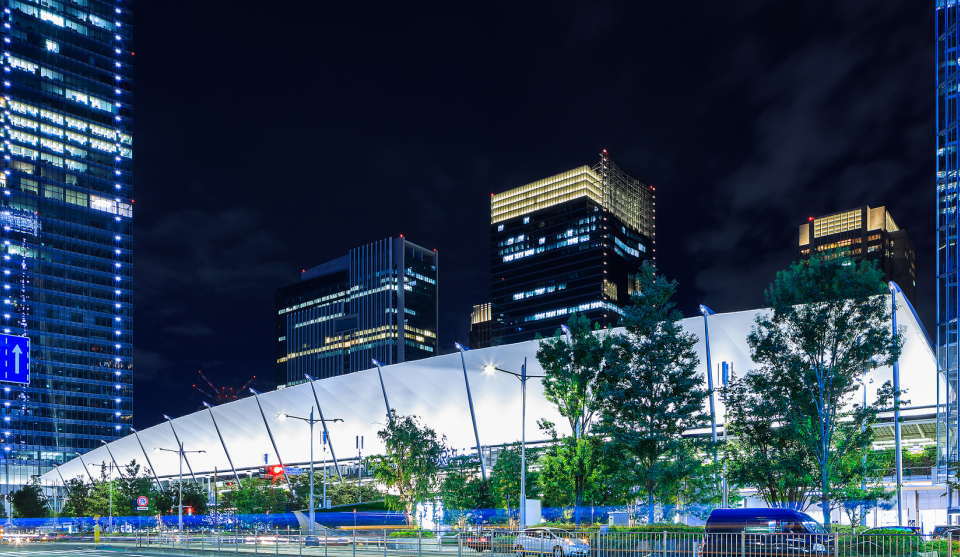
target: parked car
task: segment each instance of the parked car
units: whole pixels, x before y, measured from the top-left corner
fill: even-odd
[[[956,525],[938,525],[933,528],[932,534],[933,538],[938,539],[948,538],[948,535],[956,539],[960,534],[960,526]]]
[[[552,555],[552,557],[586,557],[590,555],[590,546],[586,539],[577,538],[571,533],[561,529],[553,528],[532,528],[524,531],[516,536],[514,543],[514,549],[518,557],[523,557],[527,555]]]
[[[717,509],[712,512],[705,526],[706,535],[700,553],[705,556],[716,557],[751,555],[778,555],[802,557],[828,556],[831,544],[830,536],[817,521],[805,513],[790,509],[774,508],[742,508],[738,509]]]
[[[308,547],[331,546],[344,546],[349,544],[350,540],[349,538],[340,536],[336,537],[311,535],[308,535],[303,537],[303,545]]]
[[[491,539],[492,535],[490,532],[482,532],[478,533],[464,534],[463,541],[463,545],[478,552],[490,551],[492,547]]]

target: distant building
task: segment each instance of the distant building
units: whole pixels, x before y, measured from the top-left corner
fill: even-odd
[[[494,320],[493,344],[508,343],[531,339],[537,335],[552,336],[571,314],[580,313],[601,324],[616,324],[634,292],[635,276],[642,262],[655,259],[655,188],[642,183],[617,167],[604,150],[598,163],[592,166],[584,165],[491,196],[492,278],[491,288]]]
[[[276,295],[277,356],[276,361],[277,384],[283,385],[303,382],[305,373],[319,379],[370,368],[374,358],[386,365],[437,355],[438,276],[437,253],[408,241],[402,235],[374,242],[351,249],[346,255],[303,271],[299,281],[279,289]]]
[[[799,256],[805,258],[816,253],[827,253],[829,257],[849,257],[856,260],[874,260],[885,275],[885,279],[895,281],[909,299],[913,299],[916,286],[916,262],[915,253],[906,230],[899,228],[884,206],[876,207],[865,206],[820,217],[809,217],[807,222],[799,226]]]
[[[474,305],[471,313],[470,328],[469,335],[471,348],[482,348],[492,346],[492,339],[494,320],[493,321],[492,303],[485,303]]]

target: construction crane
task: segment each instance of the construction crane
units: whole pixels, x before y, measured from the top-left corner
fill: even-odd
[[[197,374],[202,381],[202,385],[194,384],[191,386],[215,404],[220,404],[236,400],[240,397],[239,393],[245,393],[257,377],[252,375],[243,385],[238,388],[226,385],[218,386],[207,377],[202,370],[197,370]]]

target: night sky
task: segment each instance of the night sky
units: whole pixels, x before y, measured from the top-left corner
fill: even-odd
[[[797,227],[806,217],[868,204],[888,206],[899,225],[909,230],[918,253],[919,285],[915,305],[930,329],[933,320],[934,194],[934,90],[932,5],[914,0],[770,2],[511,2],[507,3],[163,1],[136,4],[136,207],[135,424],[143,426],[196,409],[204,397],[190,388],[200,367],[219,383],[239,385],[253,374],[264,389],[272,381],[274,349],[273,292],[297,278],[298,270],[340,255],[353,246],[401,232],[418,244],[440,250],[440,351],[467,337],[470,306],[487,299],[489,194],[596,160],[602,147],[628,172],[657,187],[657,253],[659,270],[680,282],[680,308],[690,316],[702,302],[721,312],[761,306],[764,285],[795,256]]]

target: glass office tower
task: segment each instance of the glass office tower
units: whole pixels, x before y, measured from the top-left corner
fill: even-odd
[[[960,124],[958,113],[960,46],[958,0],[935,0],[936,72],[936,206],[937,210],[936,297],[936,340],[938,367],[938,380],[942,386],[940,400],[943,404],[938,430],[941,449],[940,465],[960,462],[960,436],[958,432],[958,367],[958,311],[960,305],[958,294],[958,279],[960,275],[960,248],[958,244],[958,176],[960,172],[960,155],[958,151],[958,135]],[[950,490],[947,505],[953,510],[958,506],[957,493]]]
[[[437,355],[438,281],[437,252],[410,242],[401,235],[352,248],[346,255],[303,271],[299,281],[278,290],[276,298],[277,356],[277,384],[287,385],[304,382],[304,374],[324,378],[371,368],[371,360],[375,358],[385,365]]]
[[[492,344],[501,344],[554,335],[573,313],[579,313],[602,325],[616,325],[635,291],[636,273],[644,260],[655,261],[655,194],[653,186],[642,183],[619,168],[603,150],[598,164],[585,165],[491,196],[492,279],[493,331]]]
[[[31,338],[31,383],[27,386],[0,383],[4,469],[11,484],[22,483],[51,464],[61,462],[127,433],[132,411],[132,197],[131,14],[126,0],[2,0],[4,169],[0,175],[2,232],[2,332]]]

